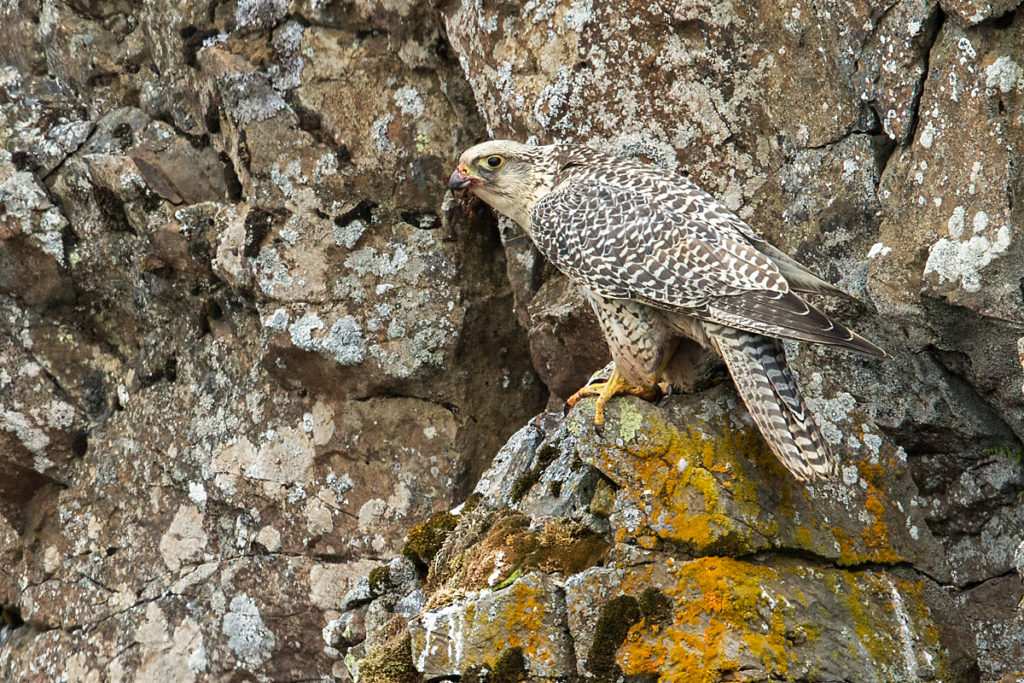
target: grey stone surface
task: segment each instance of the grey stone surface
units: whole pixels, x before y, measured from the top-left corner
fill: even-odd
[[[1016,2],[777,3],[443,2],[23,0],[0,7],[0,599],[13,627],[0,638],[0,679],[21,680],[350,679],[423,663],[438,672],[496,663],[487,648],[517,645],[533,679],[647,674],[661,650],[653,621],[637,621],[612,648],[591,654],[604,604],[644,592],[622,582],[645,567],[680,599],[667,622],[685,639],[715,632],[726,645],[715,653],[687,645],[668,665],[734,675],[741,659],[754,676],[819,680],[840,671],[828,656],[818,674],[778,655],[743,660],[736,644],[815,654],[850,631],[861,647],[847,657],[860,680],[965,680],[997,681],[1020,674],[1019,558],[1024,422],[1020,148],[1024,84],[1024,18]],[[653,405],[615,400],[604,437],[589,428],[589,401],[561,419],[561,401],[607,361],[607,350],[583,300],[510,225],[442,194],[458,152],[487,136],[592,144],[685,172],[736,210],[771,241],[862,300],[820,304],[887,349],[884,364],[795,344],[788,351],[810,406],[845,464],[843,481],[805,490],[783,476],[748,428],[727,384]],[[428,569],[398,557],[411,528],[466,501],[457,524]],[[460,631],[438,615],[435,648],[426,649],[425,619],[481,600],[505,618]],[[532,619],[541,604],[551,664],[515,634]],[[379,566],[391,577],[357,606],[344,595]],[[731,620],[730,604],[787,641],[781,649]],[[610,578],[586,605],[572,587],[597,574]],[[723,557],[757,580],[746,584],[713,559]],[[800,627],[819,623],[819,646]],[[412,620],[411,658],[402,659]]]

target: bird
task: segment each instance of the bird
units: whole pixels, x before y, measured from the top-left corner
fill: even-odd
[[[528,145],[510,140],[490,140],[464,151],[447,184],[454,193],[474,196],[521,226],[543,256],[578,286],[594,310],[615,364],[610,378],[583,387],[566,401],[571,407],[584,397],[597,396],[593,423],[604,425],[604,408],[611,397],[622,394],[654,399],[677,350],[693,342],[720,354],[755,425],[783,466],[800,482],[835,477],[839,463],[812,416],[787,363],[783,340],[820,343],[883,359],[886,352],[807,302],[800,293],[850,297],[763,239],[745,221],[687,177],[638,160],[624,158],[578,144]]]

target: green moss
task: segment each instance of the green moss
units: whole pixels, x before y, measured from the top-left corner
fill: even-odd
[[[389,566],[385,565],[372,569],[368,576],[369,585],[373,596],[380,596],[390,591],[394,587],[390,574]]]
[[[520,502],[534,485],[540,478],[541,472],[539,467],[534,467],[529,470],[518,478],[514,482],[509,495],[510,501],[514,504]]]
[[[495,585],[495,590],[499,590],[503,589],[507,587],[523,576],[523,571],[521,568],[517,568],[509,577],[496,586]]]
[[[406,635],[388,641],[384,644],[371,650],[365,658],[359,662],[359,679],[361,683],[414,683],[420,680],[412,659],[410,637]]]
[[[623,674],[615,661],[617,651],[624,641],[630,628],[641,619],[641,610],[636,598],[623,594],[611,600],[603,609],[595,627],[593,642],[587,656],[586,670],[603,680],[614,680]]]
[[[547,445],[538,452],[536,458],[536,464],[526,472],[516,479],[510,491],[509,497],[512,504],[518,503],[540,479],[547,466],[559,455],[557,448]]]
[[[661,623],[667,620],[671,615],[671,601],[662,591],[654,587],[649,587],[642,592],[638,599],[639,609],[646,623]]]
[[[522,564],[523,568],[540,570],[547,572],[561,572],[568,576],[594,565],[605,555],[608,545],[606,540],[581,524],[573,522],[559,522],[546,525],[539,535],[533,534],[534,545]]]
[[[441,548],[447,536],[457,525],[458,521],[456,517],[446,512],[441,512],[432,516],[422,523],[410,529],[407,535],[407,540],[402,549],[402,555],[425,567],[430,565],[431,561]]]
[[[460,679],[461,683],[513,683],[525,681],[528,673],[522,647],[513,647],[503,651],[491,665],[480,667],[475,666],[468,669]]]

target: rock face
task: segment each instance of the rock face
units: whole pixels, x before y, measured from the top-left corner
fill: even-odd
[[[1014,680],[1024,659],[1022,588],[1024,394],[1019,349],[1024,323],[1021,150],[1024,138],[1024,14],[1011,2],[629,4],[590,0],[538,2],[233,0],[222,2],[19,0],[0,6],[0,606],[0,677],[11,680],[431,679],[531,680]],[[616,399],[604,435],[592,431],[590,401],[562,417],[559,403],[608,360],[597,326],[581,298],[512,224],[445,198],[442,184],[460,150],[487,136],[594,144],[689,174],[782,248],[865,302],[822,302],[827,310],[884,346],[893,359],[880,363],[800,345],[788,349],[811,408],[845,464],[842,481],[804,489],[788,479],[752,430],[728,383],[654,404]]]

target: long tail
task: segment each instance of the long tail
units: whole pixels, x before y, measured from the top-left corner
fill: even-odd
[[[788,367],[781,342],[777,339],[728,327],[705,323],[705,329],[711,341],[725,361],[740,395],[764,438],[784,466],[800,481],[831,477],[837,472],[837,462],[808,410]]]

